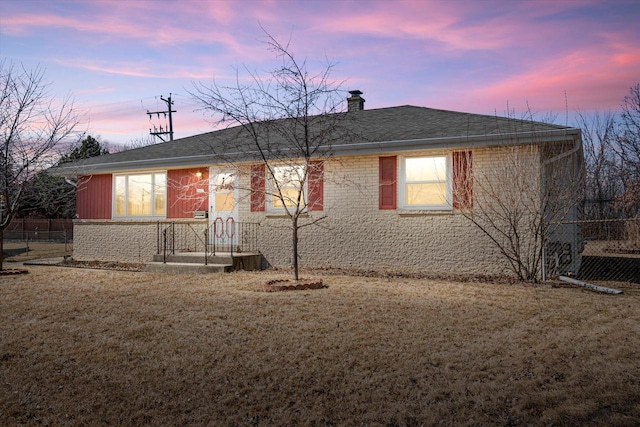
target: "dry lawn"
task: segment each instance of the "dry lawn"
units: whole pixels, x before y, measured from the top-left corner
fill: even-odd
[[[408,425],[638,425],[640,421],[640,286],[628,284],[622,296],[610,296],[570,287],[437,282],[430,280],[324,276],[328,289],[278,293],[261,293],[261,285],[277,273],[240,273],[200,276],[185,276],[48,267],[29,267],[31,274],[0,277],[0,425],[258,425],[348,425],[385,426]]]

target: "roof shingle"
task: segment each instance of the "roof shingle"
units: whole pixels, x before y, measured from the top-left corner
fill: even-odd
[[[579,131],[570,127],[525,120],[435,109],[407,105],[342,113],[342,126],[347,127],[350,137],[341,139],[330,148],[335,155],[354,153],[356,149],[369,147],[369,151],[385,146],[389,149],[406,147],[408,142],[414,141],[410,146],[428,148],[446,140],[483,141],[485,146],[493,139],[498,140],[506,135],[514,136],[523,135],[567,133],[574,134]],[[162,168],[215,163],[217,158],[228,155],[238,160],[249,160],[257,156],[254,143],[242,127],[233,127],[116,153],[81,160],[51,169],[54,174],[61,175],[103,172],[157,167]],[[276,149],[286,143],[279,137],[268,141]],[[293,119],[284,119],[280,124],[292,123]]]

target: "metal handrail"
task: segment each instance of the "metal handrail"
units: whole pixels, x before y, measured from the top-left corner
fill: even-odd
[[[177,223],[174,221],[168,222],[158,221],[157,226],[157,254],[163,253],[163,262],[166,263],[167,253],[175,256],[176,250],[192,250],[197,251],[200,247],[204,247],[205,257],[206,259],[208,256],[206,235],[204,240],[190,223]],[[191,235],[193,238],[193,245],[190,249],[186,242]],[[182,236],[183,244],[175,242],[178,235]]]
[[[163,262],[165,262],[168,254],[175,255],[176,251],[200,252],[200,248],[203,248],[204,256],[204,265],[208,264],[209,256],[214,255],[223,248],[228,248],[229,254],[251,251],[257,251],[257,241],[258,223],[237,222],[232,218],[223,219],[218,217],[206,224],[198,223],[206,228],[201,232],[195,229],[193,224],[184,222],[166,221],[157,221],[157,254],[163,254]]]

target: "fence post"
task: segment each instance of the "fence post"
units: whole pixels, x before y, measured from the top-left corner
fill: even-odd
[[[171,250],[171,254],[174,255],[175,255],[175,222],[172,222],[171,227],[172,231],[171,240],[172,247]]]
[[[208,238],[208,230],[209,229],[205,228],[204,233],[204,248],[205,260],[204,264],[207,265],[208,265],[208,244],[207,246]]]
[[[167,230],[166,227],[163,231],[163,264],[166,264],[166,260],[167,242]]]
[[[205,253],[206,251],[208,256],[209,252],[209,236],[211,236],[211,224],[209,221],[209,217],[207,217],[207,225],[205,228],[205,229],[207,232],[207,237],[208,238],[204,239],[204,245]]]
[[[226,221],[225,226],[225,233],[226,233],[229,240],[230,255],[233,257],[233,253],[234,239],[236,234],[235,231],[235,221],[232,217],[228,217]],[[229,224],[231,224],[231,228],[230,229]]]

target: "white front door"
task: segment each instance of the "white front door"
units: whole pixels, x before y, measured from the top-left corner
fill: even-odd
[[[210,194],[209,198],[210,202],[209,214],[210,230],[210,244],[214,244],[222,248],[228,248],[234,243],[237,233],[238,203],[237,175],[234,171],[217,167],[211,167],[209,176],[212,177],[210,184]]]

